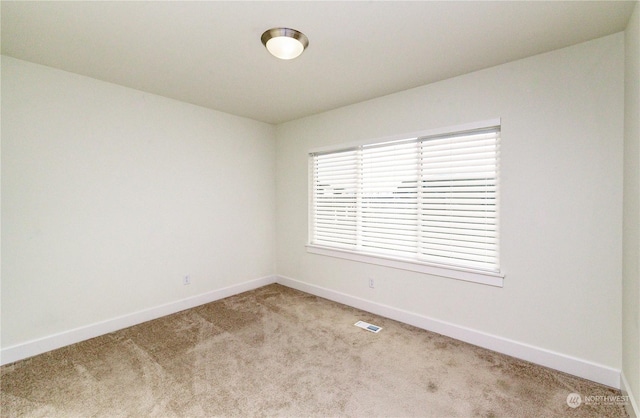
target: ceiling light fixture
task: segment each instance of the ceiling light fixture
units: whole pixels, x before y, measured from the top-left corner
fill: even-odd
[[[294,29],[286,28],[273,28],[264,32],[261,37],[261,40],[263,44],[271,54],[280,59],[287,60],[298,57],[307,47],[309,43],[308,38],[302,33]]]

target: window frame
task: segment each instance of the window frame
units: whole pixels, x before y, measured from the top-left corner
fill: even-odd
[[[452,265],[439,264],[426,261],[403,258],[387,254],[380,254],[315,244],[311,242],[313,225],[313,184],[312,159],[313,154],[336,152],[351,148],[402,140],[410,138],[419,138],[453,134],[480,129],[484,129],[499,126],[501,131],[501,119],[497,118],[489,120],[454,126],[409,133],[387,137],[354,142],[311,149],[308,153],[309,168],[308,181],[308,235],[306,249],[308,253],[313,254],[340,258],[354,261],[410,271],[499,287],[504,287],[504,273],[501,266],[498,272]],[[498,160],[498,180],[500,176]],[[499,234],[499,224],[495,231]],[[496,203],[499,208],[499,198]],[[501,220],[498,216],[498,225]]]

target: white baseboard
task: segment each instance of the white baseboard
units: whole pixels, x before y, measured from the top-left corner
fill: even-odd
[[[267,276],[219,289],[202,294],[161,305],[104,321],[77,328],[5,348],[0,351],[0,365],[7,364],[92,338],[122,329],[164,316],[241,293],[276,282],[276,276]]]
[[[629,402],[625,405],[626,411],[630,418],[640,418],[640,408],[631,390],[628,382],[625,376],[623,371],[621,374],[621,390],[624,396],[628,396]]]
[[[612,387],[625,390],[629,386],[619,370],[523,343],[507,339],[450,323],[356,297],[318,286],[306,283],[284,276],[268,276],[264,277],[129,314],[5,348],[0,351],[0,364],[7,364],[62,347],[135,325],[270,284],[276,283],[389,318],[505,354],[600,383]],[[635,418],[639,418],[638,405],[630,393],[625,393],[630,396],[631,409],[635,411]]]
[[[538,347],[442,321],[349,295],[329,289],[299,281],[285,276],[276,276],[276,283],[308,293],[392,319],[424,329],[444,335],[517,358],[577,376],[615,388],[620,390],[620,370]]]

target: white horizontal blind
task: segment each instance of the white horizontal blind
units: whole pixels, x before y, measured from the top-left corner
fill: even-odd
[[[362,226],[360,236],[359,249],[372,252],[383,252],[403,257],[414,257],[418,250],[418,229],[419,225],[418,198],[419,160],[419,143],[415,140],[405,141],[378,146],[362,147],[361,151],[362,159],[360,170],[361,176],[359,191],[362,197],[360,215]]]
[[[311,154],[310,163],[312,187],[311,202],[310,243],[312,244],[433,264],[461,267],[498,272],[498,192],[499,126],[485,129],[382,143],[333,152]]]
[[[498,231],[497,218],[498,212],[497,197],[499,129],[495,129],[429,138],[421,141],[421,206],[420,229],[421,233],[419,258],[430,262],[453,265],[466,266],[483,270],[498,271]]]
[[[356,249],[357,237],[357,197],[359,162],[359,150],[349,150],[312,157],[313,162],[312,223],[311,230],[312,242],[324,245],[352,249]]]

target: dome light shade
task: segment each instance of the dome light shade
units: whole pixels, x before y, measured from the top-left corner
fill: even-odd
[[[273,28],[264,32],[261,37],[261,40],[263,44],[271,54],[280,59],[287,60],[295,58],[299,56],[309,44],[308,38],[302,33],[294,29],[286,28]]]

